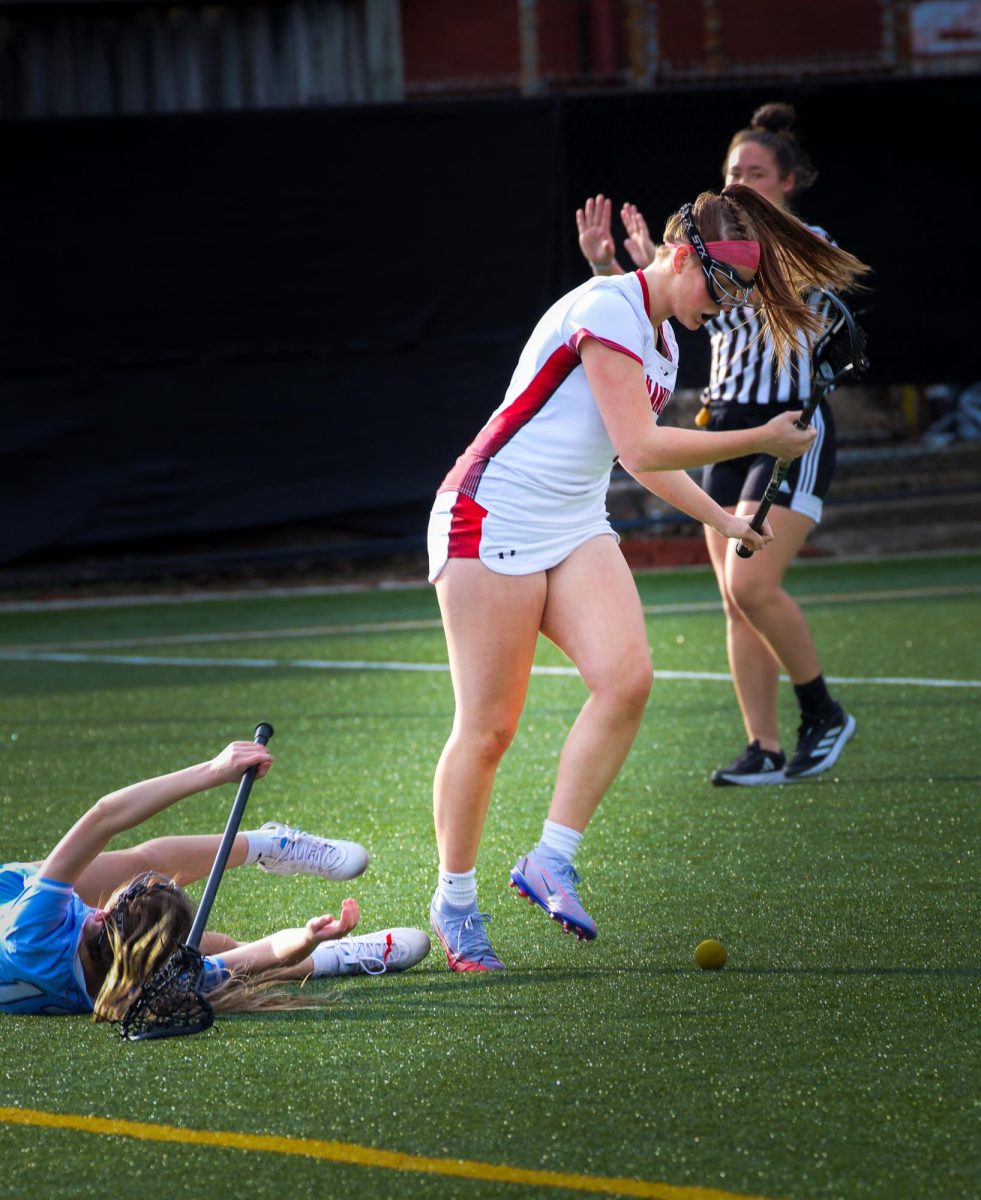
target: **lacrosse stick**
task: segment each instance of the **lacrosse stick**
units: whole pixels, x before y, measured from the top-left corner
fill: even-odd
[[[831,323],[812,349],[813,378],[811,394],[795,426],[802,430],[806,428],[822,399],[843,380],[850,376],[857,379],[868,369],[865,332],[856,322],[850,310],[834,292],[821,289],[821,293],[830,304],[833,313]],[[764,521],[794,460],[779,459],[775,462],[770,480],[749,526],[756,532],[762,532]],[[736,553],[742,558],[750,558],[755,551],[741,542],[736,548]]]
[[[145,982],[120,1023],[120,1034],[125,1040],[136,1041],[201,1033],[210,1028],[214,1021],[214,1012],[206,997],[204,986],[205,965],[199,947],[216,894],[259,767],[253,765],[244,772],[188,938],[162,967]],[[274,731],[271,725],[261,722],[255,729],[254,743],[266,746]]]

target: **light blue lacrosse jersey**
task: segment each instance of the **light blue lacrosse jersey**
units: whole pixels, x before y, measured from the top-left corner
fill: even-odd
[[[11,862],[0,867],[0,1011],[13,1014],[75,1014],[92,1012],[93,1004],[86,991],[78,951],[85,920],[95,910],[83,902],[70,885],[41,877],[36,866]]]
[[[57,1015],[91,1013],[94,1005],[86,990],[78,952],[85,920],[95,909],[85,904],[69,884],[41,877],[33,864],[10,863],[0,866],[0,1013]],[[205,957],[202,987],[206,992],[230,977],[220,955]]]

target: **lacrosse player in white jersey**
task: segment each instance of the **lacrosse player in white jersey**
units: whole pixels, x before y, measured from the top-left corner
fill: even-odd
[[[728,657],[748,745],[732,762],[712,772],[712,782],[718,785],[774,784],[816,776],[832,767],[855,732],[855,721],[828,692],[816,647],[801,609],[784,587],[785,573],[820,518],[835,467],[836,439],[832,409],[823,398],[811,420],[818,435],[809,450],[794,463],[769,513],[775,541],[763,558],[742,559],[714,529],[705,526],[705,539],[726,612]],[[809,342],[802,332],[787,357],[779,358],[759,311],[751,303],[724,310],[705,324],[712,341],[711,375],[697,423],[713,431],[761,427],[778,412],[800,408],[810,398],[812,382]],[[726,183],[747,185],[784,210],[816,179],[816,171],[792,131],[796,113],[788,103],[771,103],[756,109],[750,125],[734,134],[722,168]],[[770,478],[772,459],[759,454],[707,465],[700,482],[707,493],[729,512],[750,516],[757,507]],[[595,275],[621,274],[610,229],[611,202],[597,195],[577,215],[581,248]],[[778,721],[778,691],[781,670],[790,678],[800,712],[796,747],[789,761],[782,747]],[[637,206],[625,203],[620,214],[628,235],[623,245],[634,263],[647,264],[656,249]],[[811,224],[812,233],[827,239],[826,231]]]
[[[486,932],[489,917],[477,903],[475,864],[497,767],[512,738],[524,703],[539,632],[561,648],[578,668],[590,694],[566,739],[541,839],[511,870],[510,884],[579,939],[592,940],[598,929],[579,898],[574,856],[590,818],[624,762],[642,717],[653,677],[640,598],[607,516],[605,497],[615,459],[651,491],[715,530],[719,536],[762,550],[773,530],[752,531],[748,517],[724,510],[691,479],[685,469],[750,454],[798,458],[817,436],[795,428],[792,408],[761,427],[708,434],[658,425],[657,418],[674,387],[678,352],[669,319],[696,330],[756,292],[770,325],[779,358],[791,354],[799,328],[817,332],[818,321],[800,297],[805,281],[842,288],[865,268],[855,258],[810,233],[801,223],[748,188],[735,186],[718,195],[705,193],[668,219],[663,243],[645,268],[614,279],[594,278],[560,299],[544,314],[523,350],[505,398],[439,487],[429,524],[430,578],[435,584],[447,642],[456,706],[453,727],[436,769],[433,802],[440,871],[429,915],[452,970],[486,972],[504,968]]]

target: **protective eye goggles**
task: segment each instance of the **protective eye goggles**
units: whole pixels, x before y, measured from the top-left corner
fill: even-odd
[[[737,274],[733,266],[711,256],[694,223],[692,203],[687,203],[679,211],[684,232],[697,256],[707,281],[710,298],[722,308],[728,308],[749,303],[751,294],[756,284],[755,269],[753,278],[747,281]],[[755,251],[751,256],[758,265],[758,244],[751,242],[739,242],[732,245]]]

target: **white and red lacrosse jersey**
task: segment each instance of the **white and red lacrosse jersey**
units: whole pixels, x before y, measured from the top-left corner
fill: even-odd
[[[446,477],[438,490],[470,498],[505,526],[569,532],[606,519],[606,496],[616,453],[582,367],[578,349],[584,339],[590,336],[642,363],[654,421],[670,397],[677,375],[677,343],[668,321],[655,331],[648,316],[647,284],[640,271],[621,276],[592,278],[562,297],[543,315],[522,352],[503,401]]]

